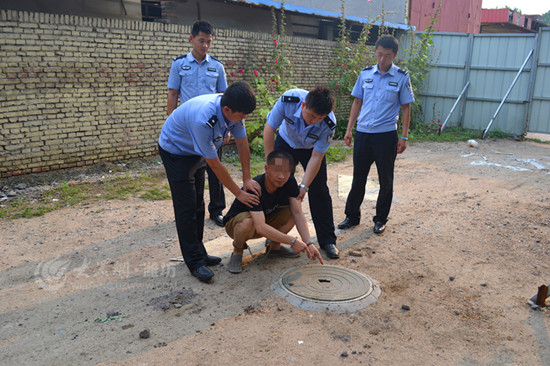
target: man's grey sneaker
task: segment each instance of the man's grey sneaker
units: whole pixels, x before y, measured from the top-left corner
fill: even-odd
[[[232,273],[241,273],[242,271],[242,256],[243,255],[239,254],[232,253],[229,261],[226,267],[227,267],[228,271]]]

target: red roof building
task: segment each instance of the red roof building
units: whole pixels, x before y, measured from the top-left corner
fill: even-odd
[[[445,32],[476,33],[480,33],[482,0],[456,0],[454,1],[442,1],[438,20],[434,25],[434,31]],[[425,30],[429,25],[437,9],[439,1],[429,0],[410,0],[409,17],[411,25],[416,27],[420,31]]]
[[[507,8],[500,9],[482,9],[481,24],[481,33],[536,33],[541,26],[545,26],[540,15],[525,15]]]

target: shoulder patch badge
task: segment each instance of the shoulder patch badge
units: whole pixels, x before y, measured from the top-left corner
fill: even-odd
[[[282,101],[285,102],[296,103],[300,102],[300,98],[296,96],[287,96],[283,95],[282,97]]]
[[[401,68],[399,68],[398,71],[399,72],[406,75],[409,73],[407,71]]]
[[[336,127],[336,123],[334,122],[327,116],[324,120],[328,127],[332,130],[334,130]]]
[[[212,115],[208,121],[206,123],[207,126],[211,128],[213,128],[216,124],[218,122],[218,118],[217,115]]]
[[[363,71],[368,70],[370,70],[374,67],[372,66],[367,66],[369,67],[365,67],[363,70]]]
[[[174,59],[172,60],[175,61],[179,59],[181,59],[187,56],[185,55],[181,55],[177,57],[172,58]]]

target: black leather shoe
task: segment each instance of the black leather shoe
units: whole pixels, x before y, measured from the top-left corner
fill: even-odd
[[[210,218],[212,220],[216,223],[215,224],[221,227],[223,227],[224,226],[223,221],[223,216],[221,215],[211,215]]]
[[[325,251],[328,258],[333,259],[338,259],[339,257],[339,252],[335,244],[328,244],[326,245],[321,247],[321,249]]]
[[[358,225],[359,224],[359,220],[355,219],[352,219],[348,217],[346,219],[339,224],[338,223],[338,228],[341,229],[347,229]]]
[[[386,225],[383,223],[379,222],[375,222],[373,229],[374,233],[377,234],[381,234],[385,231]]]
[[[221,262],[221,258],[216,256],[207,255],[206,260],[206,265],[209,266],[213,266],[218,264]]]
[[[192,275],[199,279],[202,282],[210,282],[210,281],[214,275],[214,273],[209,269],[205,266],[201,266],[193,271],[192,270]]]

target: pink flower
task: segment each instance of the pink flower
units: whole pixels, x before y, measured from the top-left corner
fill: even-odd
[[[230,75],[231,77],[235,77],[235,76],[234,72],[231,72]]]
[[[344,63],[345,66],[347,66],[347,63]]]
[[[279,63],[278,62],[277,58],[276,60],[275,58],[275,64]]]
[[[442,120],[438,119],[438,123],[442,122],[440,121]]]
[[[240,74],[242,74],[244,71],[242,68],[237,72]]]
[[[253,71],[254,76],[258,76],[258,71],[256,70]]]
[[[278,42],[275,38],[274,41],[275,46],[279,45],[278,44]]]

